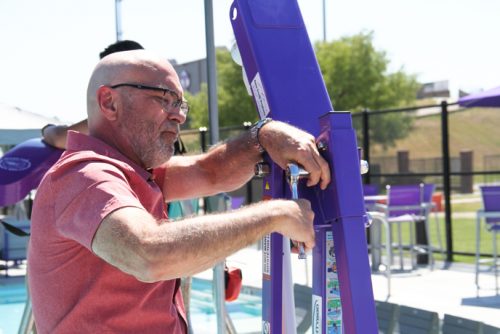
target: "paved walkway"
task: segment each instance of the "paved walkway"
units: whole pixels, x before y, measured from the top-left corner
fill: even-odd
[[[480,277],[481,289],[477,297],[474,281],[474,266],[464,264],[455,264],[446,266],[442,263],[437,263],[432,271],[425,267],[415,271],[393,274],[391,278],[391,296],[387,300],[387,280],[385,276],[380,274],[372,274],[372,280],[375,299],[438,312],[442,320],[445,313],[470,319],[477,320],[496,327],[500,327],[500,295],[495,295],[493,274],[483,272]],[[243,284],[255,287],[261,287],[261,252],[254,248],[247,248],[236,253],[228,259],[228,263],[233,264],[243,269]],[[307,262],[308,275],[306,275],[305,260],[298,260],[296,256],[292,256],[292,267],[295,283],[311,285],[311,267],[312,259],[309,255]],[[211,271],[207,271],[197,275],[206,278],[211,276]]]

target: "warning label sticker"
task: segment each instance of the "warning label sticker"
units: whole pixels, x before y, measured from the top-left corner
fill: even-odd
[[[256,103],[260,118],[261,119],[265,118],[269,114],[270,110],[268,103],[259,73],[257,73],[251,83],[251,89]]]

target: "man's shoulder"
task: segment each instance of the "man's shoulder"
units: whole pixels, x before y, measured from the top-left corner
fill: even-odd
[[[87,178],[92,178],[98,175],[110,174],[124,178],[130,168],[127,164],[115,159],[102,155],[96,153],[92,151],[76,151],[72,152],[66,152],[53,167],[49,172],[54,177],[59,177],[72,174]]]

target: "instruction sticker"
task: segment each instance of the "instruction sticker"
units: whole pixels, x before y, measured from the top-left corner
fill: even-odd
[[[262,270],[263,274],[263,278],[266,279],[270,279],[271,271],[271,235],[269,234],[265,236],[264,236],[262,240],[262,246],[263,262],[262,260],[263,266]]]
[[[337,266],[335,254],[335,248],[332,231],[326,231],[326,248],[325,246],[326,253],[326,284],[326,328],[327,328],[326,333],[331,334],[342,334],[342,311],[340,295],[340,291]]]
[[[260,119],[266,118],[270,111],[268,103],[259,73],[257,73],[251,83],[251,88],[257,107],[259,113]]]

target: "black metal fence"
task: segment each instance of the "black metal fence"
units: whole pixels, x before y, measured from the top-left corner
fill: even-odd
[[[416,107],[374,111],[366,110],[360,113],[353,114],[353,122],[359,133],[358,142],[363,149],[364,157],[370,164],[370,170],[364,177],[364,183],[378,184],[381,190],[388,184],[405,184],[421,182],[436,184],[437,190],[442,193],[443,202],[446,250],[446,260],[452,261],[455,254],[471,256],[475,254],[470,247],[461,248],[461,236],[454,235],[452,220],[452,194],[469,193],[473,191],[478,183],[500,182],[500,146],[497,152],[490,152],[481,157],[473,155],[475,143],[471,143],[466,147],[457,147],[453,140],[461,133],[455,133],[449,123],[449,116],[461,112],[470,112],[460,108],[456,105],[443,102],[438,105],[429,105]],[[396,113],[403,113],[413,120],[424,119],[429,119],[428,123],[413,126],[429,127],[428,131],[419,131],[424,133],[431,152],[427,154],[425,150],[413,158],[414,151],[400,147],[398,151],[385,152],[369,137],[373,131],[372,126],[377,121],[377,117]],[[207,150],[209,138],[206,127],[198,130],[185,130],[181,132],[181,137],[190,154]],[[261,193],[261,181],[253,179],[248,185],[236,192],[246,196],[248,202],[257,199]],[[220,139],[224,140],[245,130],[248,126],[239,125],[220,129]],[[474,224],[473,218],[465,224]],[[454,240],[458,240],[456,249],[454,247]],[[414,143],[410,147],[419,146]],[[410,132],[417,130],[413,128]]]
[[[456,104],[449,104],[444,101],[439,105],[431,105],[407,108],[374,111],[364,110],[361,114],[353,114],[353,119],[360,119],[354,122],[361,125],[361,143],[363,144],[364,158],[370,162],[371,168],[364,180],[365,183],[375,183],[381,185],[423,182],[436,184],[443,194],[444,204],[444,216],[446,236],[446,260],[453,261],[453,254],[468,255],[474,255],[471,249],[461,250],[454,249],[453,241],[459,237],[454,237],[452,225],[452,206],[451,199],[452,193],[473,192],[475,180],[482,176],[485,183],[500,180],[500,154],[484,155],[482,171],[474,167],[473,151],[474,143],[470,143],[467,147],[453,147],[450,141],[451,133],[455,139],[461,133],[453,133],[450,127],[449,118],[452,113],[449,109],[454,108],[453,113],[470,111],[457,108]],[[435,140],[430,144],[435,148],[439,147],[439,156],[413,159],[408,158],[411,152],[405,150],[399,151],[390,156],[375,156],[370,137],[370,127],[377,117],[390,113],[407,113],[414,119],[421,117],[435,118],[434,124],[426,124],[430,127],[427,135]],[[457,156],[452,156],[451,149],[455,152],[459,151]]]

